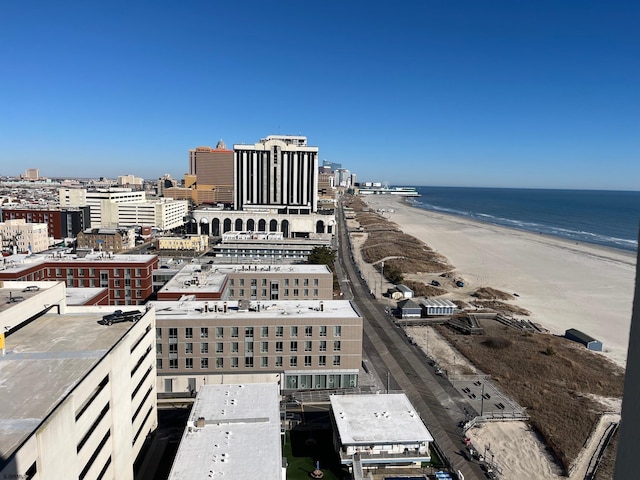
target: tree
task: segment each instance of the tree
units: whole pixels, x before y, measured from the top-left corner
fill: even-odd
[[[308,257],[307,264],[326,264],[333,272],[335,257],[336,259],[336,251],[330,248],[325,246],[319,247],[314,247]]]

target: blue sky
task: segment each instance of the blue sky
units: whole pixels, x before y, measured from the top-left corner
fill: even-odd
[[[237,1],[73,2],[26,2],[4,2],[0,11],[0,175],[16,175],[28,168],[39,168],[42,176],[112,177],[129,174],[156,179],[166,172],[180,179],[188,168],[188,149],[201,145],[253,143],[270,134],[301,134],[320,149],[320,158],[339,163],[357,174],[359,180],[386,181],[393,184],[616,189],[640,190],[640,9],[635,2],[513,0],[357,2],[353,1],[292,2]]]

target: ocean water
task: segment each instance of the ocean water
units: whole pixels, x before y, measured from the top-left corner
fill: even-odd
[[[424,209],[471,218],[475,220],[527,231],[551,235],[579,242],[586,242],[628,251],[636,251],[638,247],[638,231],[640,224],[640,191],[555,190],[547,189],[470,188],[462,187],[436,187],[423,186],[415,188],[422,197],[408,199],[411,204]]]

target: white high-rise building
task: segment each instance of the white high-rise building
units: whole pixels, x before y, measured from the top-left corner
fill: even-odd
[[[253,145],[234,144],[234,210],[277,208],[283,210],[279,213],[313,213],[317,211],[318,183],[318,147],[308,146],[306,136],[270,135]]]

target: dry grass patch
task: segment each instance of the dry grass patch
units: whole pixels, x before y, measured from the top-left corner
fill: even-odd
[[[410,288],[414,292],[414,296],[421,297],[436,297],[445,294],[446,292],[444,289],[423,283],[423,282],[408,280],[404,280],[404,285]]]
[[[516,315],[529,316],[530,312],[524,308],[514,305],[495,300],[477,300],[473,302],[477,307],[490,310],[499,313],[509,316],[510,315]]]
[[[463,336],[445,327],[437,328],[458,350],[483,371],[491,375],[494,381],[510,396],[526,409],[531,419],[531,424],[539,433],[566,471],[571,462],[575,460],[600,415],[606,408],[585,394],[612,397],[622,397],[624,371],[608,359],[566,339],[550,335],[526,333],[506,327],[492,320],[481,320],[486,336]]]
[[[509,300],[515,298],[511,294],[489,287],[480,287],[473,293],[471,295],[477,298],[484,300]]]

